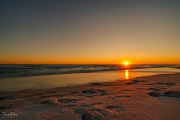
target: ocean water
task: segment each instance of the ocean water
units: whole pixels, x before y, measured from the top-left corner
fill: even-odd
[[[163,74],[180,73],[180,65],[132,65],[127,67],[120,65],[0,65],[0,92],[9,91],[16,91],[28,89],[41,89],[52,88],[69,86],[82,84],[86,84],[92,82],[103,82],[121,80],[129,80],[129,79],[137,77],[154,75],[159,74]]]
[[[117,70],[121,67],[120,66],[114,65],[48,65],[50,64],[45,65],[41,65],[37,64],[28,65],[24,64],[26,65],[0,65],[0,78],[20,77],[27,76],[47,75],[55,74],[59,74],[76,73],[84,73],[91,72],[106,71]]]
[[[153,68],[165,67],[174,68],[180,68],[180,65],[163,65],[165,64],[157,65],[158,64],[154,65],[149,64],[143,65],[137,64],[126,67],[122,65],[117,65],[113,64],[109,65],[53,65],[45,64],[47,65],[35,64],[28,64],[20,65],[16,64],[18,65],[0,65],[0,78],[10,78],[17,77],[32,76],[47,75],[58,74],[62,74],[79,73],[87,73],[92,72],[109,71],[114,71],[128,69]]]

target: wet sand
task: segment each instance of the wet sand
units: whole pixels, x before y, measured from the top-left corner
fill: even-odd
[[[22,120],[20,119],[29,120],[60,120],[101,120],[144,120],[142,119],[151,120],[180,120],[180,73],[175,74],[166,74],[135,78],[127,80],[123,80],[111,82],[92,83],[84,85],[75,86],[50,89],[34,90],[27,90],[16,92],[4,92],[0,93],[0,110],[1,114],[0,119]]]

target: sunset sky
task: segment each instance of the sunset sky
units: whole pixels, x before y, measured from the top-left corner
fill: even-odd
[[[180,64],[180,0],[141,0],[143,1],[135,0],[58,0],[0,0],[0,64],[70,64],[116,64],[121,63],[124,61],[129,61],[130,63],[147,64],[156,64],[160,63],[175,64]]]

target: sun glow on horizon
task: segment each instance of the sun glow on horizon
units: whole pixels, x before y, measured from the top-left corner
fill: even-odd
[[[128,66],[129,64],[128,60],[127,62],[126,60],[123,64],[125,65],[123,66]]]

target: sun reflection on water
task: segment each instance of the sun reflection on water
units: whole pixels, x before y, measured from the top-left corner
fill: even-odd
[[[127,70],[125,70],[125,78],[128,79],[129,79],[129,71]]]

